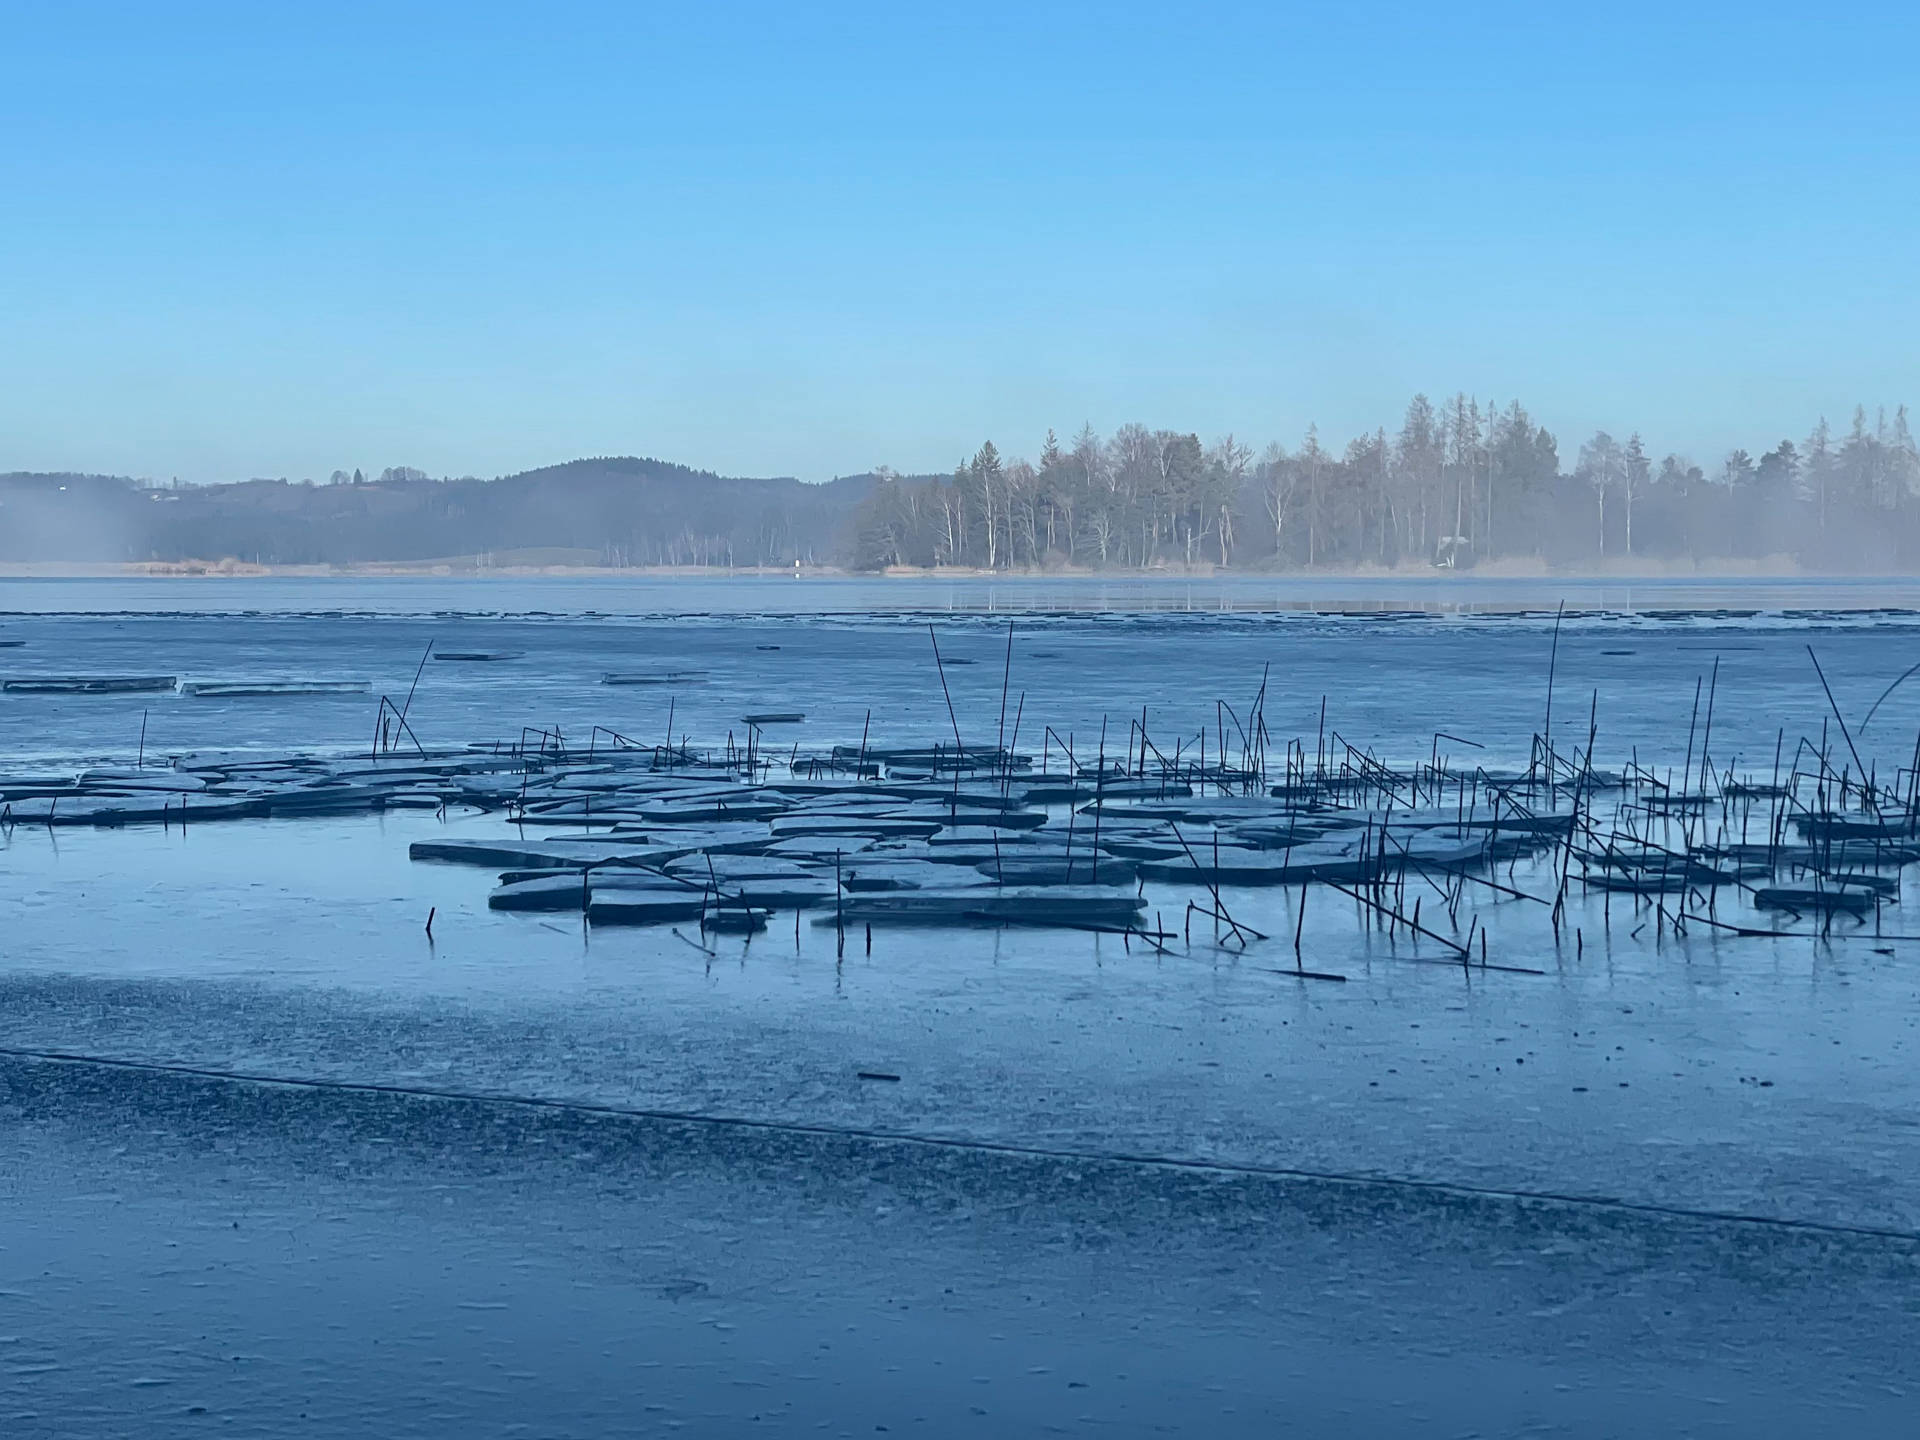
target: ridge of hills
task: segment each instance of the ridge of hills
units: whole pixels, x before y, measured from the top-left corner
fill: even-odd
[[[376,479],[323,483],[265,480],[160,488],[121,476],[20,472],[0,474],[0,563],[179,563],[228,559],[259,565],[346,565],[547,552],[550,563],[659,566],[831,564],[842,556],[855,510],[872,489],[874,476],[859,474],[816,485],[788,477],[728,477],[650,458],[594,456],[491,479],[432,479],[416,471],[389,471]]]

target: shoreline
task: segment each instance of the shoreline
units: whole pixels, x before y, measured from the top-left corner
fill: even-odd
[[[311,580],[406,579],[514,580],[563,579],[691,580],[696,582],[780,578],[815,581],[890,582],[967,581],[1102,583],[1281,583],[1302,582],[1458,584],[1539,581],[1634,583],[1920,581],[1920,575],[1806,570],[1792,564],[1763,562],[1739,566],[1554,567],[1536,562],[1506,562],[1458,570],[1430,566],[1282,569],[1165,566],[1142,569],[1039,568],[988,570],[966,567],[891,567],[873,572],[833,566],[773,567],[486,565],[447,560],[311,565],[248,564],[230,561],[164,562],[0,562],[0,580],[140,579],[189,581],[294,578]]]

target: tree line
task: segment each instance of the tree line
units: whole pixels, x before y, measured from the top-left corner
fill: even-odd
[[[1806,436],[1730,453],[1709,467],[1673,453],[1655,458],[1639,434],[1594,433],[1571,454],[1517,402],[1492,406],[1459,394],[1440,405],[1416,395],[1393,431],[1381,426],[1334,448],[1312,425],[1291,449],[1129,423],[1104,438],[1086,425],[1065,444],[1049,431],[1032,461],[1005,456],[989,441],[946,476],[904,476],[886,468],[825,483],[730,477],[632,456],[581,460],[495,479],[434,479],[413,468],[336,472],[331,484],[277,480],[159,488],[115,476],[0,474],[0,561],[240,561],[287,565],[438,561],[483,565],[910,568],[1270,569],[1493,565],[1518,560],[1560,567],[1739,564],[1783,557],[1811,570],[1920,572],[1920,459],[1905,410],[1854,413],[1843,431],[1820,420]]]
[[[1293,449],[1274,443],[1258,454],[1232,434],[1205,445],[1197,434],[1128,424],[1104,439],[1087,425],[1065,445],[1049,430],[1034,461],[1004,457],[990,440],[949,476],[908,478],[883,468],[853,517],[849,562],[859,568],[960,566],[996,570],[1053,566],[1313,568],[1481,565],[1517,557],[1557,565],[1629,565],[1637,561],[1706,563],[1786,557],[1810,568],[1910,568],[1920,560],[1920,461],[1904,407],[1872,416],[1860,406],[1842,435],[1822,419],[1801,442],[1783,438],[1758,456],[1736,449],[1710,470],[1677,453],[1654,459],[1637,432],[1622,440],[1598,431],[1565,464],[1559,443],[1518,401],[1496,406],[1460,394],[1439,405],[1416,394],[1394,432],[1380,427],[1332,450],[1312,425]]]

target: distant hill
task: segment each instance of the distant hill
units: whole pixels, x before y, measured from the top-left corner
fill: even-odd
[[[788,478],[726,477],[644,457],[603,457],[574,461],[495,479],[432,480],[410,471],[401,478],[327,484],[266,480],[155,490],[119,476],[17,473],[0,475],[0,562],[169,562],[235,560],[269,565],[338,564],[476,559],[507,564],[539,552],[564,553],[574,564],[783,566],[834,563],[848,552],[853,511],[872,489],[875,477],[863,474],[815,485]]]

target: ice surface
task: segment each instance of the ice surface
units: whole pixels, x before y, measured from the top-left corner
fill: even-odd
[[[650,743],[665,743],[668,726],[706,746],[747,739],[742,717],[776,695],[805,708],[806,723],[780,732],[777,745],[821,750],[832,744],[953,744],[925,625],[940,626],[942,652],[981,660],[946,676],[968,744],[992,743],[999,723],[1006,616],[970,611],[923,614],[840,610],[874,590],[797,583],[672,591],[678,607],[711,606],[712,614],[632,614],[665,592],[642,585],[590,588],[604,614],[557,613],[579,588],[493,585],[397,591],[418,601],[465,604],[459,613],[338,613],[350,590],[268,581],[160,587],[165,606],[222,604],[219,613],[92,613],[78,607],[128,603],[154,593],[140,586],[0,580],[0,610],[49,596],[69,614],[18,614],[7,623],[39,652],[102,673],[166,670],[207,681],[281,673],[361,677],[403,704],[427,646],[526,650],[511,666],[430,665],[413,698],[408,723],[428,744],[518,738],[523,724],[586,740],[597,724]],[[1276,740],[1315,736],[1324,695],[1328,729],[1406,763],[1428,757],[1439,731],[1482,743],[1484,752],[1441,739],[1456,761],[1523,767],[1530,735],[1542,727],[1554,615],[1551,598],[1497,586],[1464,592],[1511,610],[1390,615],[1194,608],[1130,613],[1060,613],[1017,616],[1011,690],[1025,693],[1022,749],[1045,744],[1044,727],[1091,753],[1105,718],[1114,755],[1144,706],[1155,742],[1217,735],[1216,698],[1245,711],[1270,663],[1267,720]],[[1568,617],[1560,634],[1555,729],[1583,738],[1595,691],[1601,758],[1620,765],[1638,750],[1680,763],[1696,682],[1721,660],[1713,755],[1765,770],[1777,735],[1818,734],[1829,713],[1804,647],[1813,643],[1848,717],[1859,718],[1920,649],[1920,586],[1776,587],[1776,609],[1753,615],[1714,609]],[[366,696],[247,697],[8,695],[0,698],[0,756],[37,767],[39,757],[133,760],[145,715],[147,755],[240,747],[266,752],[327,746],[363,755],[377,728]],[[1920,710],[1920,684],[1899,691],[1856,741],[1884,772],[1909,761]],[[608,669],[685,668],[694,659],[708,675],[701,686],[622,689],[600,683]],[[1874,610],[1805,610],[1819,599],[1851,599]],[[775,613],[775,605],[824,604],[832,615]],[[927,592],[893,587],[894,604],[926,604]],[[237,613],[291,599],[313,610]],[[767,611],[721,610],[763,596]],[[522,614],[479,613],[493,602]]]
[[[0,1174],[0,1407],[9,1435],[375,1435],[888,1434],[1497,1435],[1897,1436],[1910,1433],[1913,1257],[1854,1237],[1762,1232],[1686,1220],[1124,1165],[356,1093],[294,1090],[0,1059],[0,1111],[10,1162]]]
[[[103,830],[14,826],[0,844],[0,1417],[8,1434],[147,1433],[625,1434],[644,1429],[1131,1433],[1909,1434],[1920,1244],[1920,941],[1634,937],[1599,896],[1577,897],[1560,945],[1525,904],[1485,906],[1493,956],[1545,974],[1482,972],[1358,924],[1351,905],[1315,891],[1303,928],[1304,962],[1344,986],[1292,976],[1293,890],[1223,889],[1234,917],[1280,939],[1237,952],[1180,909],[1192,887],[1147,884],[1146,919],[1178,936],[1163,953],[1117,936],[1008,929],[837,936],[782,914],[755,937],[586,928],[578,916],[492,912],[488,870],[409,861],[411,843],[476,841],[542,857],[574,842],[484,817],[416,812]],[[947,722],[917,617],[644,620],[70,615],[8,622],[101,673],[147,660],[188,673],[355,673],[402,698],[430,633],[529,656],[512,666],[430,670],[409,717],[437,742],[534,723],[665,731],[665,703],[609,715],[605,671],[698,661],[709,683],[676,701],[674,730],[713,740],[756,694],[804,704],[806,744],[856,743],[869,706],[893,739],[933,744]],[[1066,616],[1032,623],[1059,659],[1014,660],[1028,719],[1097,735],[1102,708],[1184,714],[1251,690],[1269,660],[1294,733],[1311,735],[1322,688],[1342,731],[1412,761],[1446,728],[1520,764],[1539,717],[1551,619],[1227,615]],[[1585,736],[1585,693],[1598,686],[1601,759],[1673,749],[1700,674],[1722,655],[1715,756],[1771,754],[1775,728],[1818,730],[1825,705],[1802,648],[1811,638],[1850,717],[1914,660],[1912,619],[1775,616],[1570,621],[1560,640],[1558,702]],[[155,706],[148,739],[179,750],[367,743],[366,697]],[[137,698],[17,696],[0,705],[0,747],[16,772],[132,760]],[[949,676],[967,730],[993,736],[1002,621],[957,619],[951,644],[982,662]],[[1909,763],[1920,695],[1897,691],[1862,740],[1891,765]],[[314,1083],[306,1089],[32,1057],[52,1054]],[[1882,916],[1886,937],[1920,935],[1920,903],[1905,897]],[[932,885],[972,870],[892,861],[881,867]]]
[[[1493,957],[1547,970],[1527,977],[1409,961],[1443,955],[1366,931],[1333,903],[1310,905],[1303,940],[1309,967],[1348,974],[1345,987],[1296,981],[1283,891],[1222,891],[1236,919],[1286,939],[1240,953],[1215,946],[1205,919],[1166,956],[1114,936],[1020,931],[877,932],[871,955],[808,926],[720,944],[712,960],[664,932],[606,932],[487,909],[491,874],[406,860],[410,841],[497,822],[388,817],[242,822],[178,832],[15,829],[5,854],[9,960],[0,988],[0,1043],[332,1078],[456,1077],[469,1088],[694,1112],[1380,1176],[1385,1175],[1920,1232],[1920,1075],[1913,1066],[1920,998],[1912,941],[1745,939],[1698,931],[1686,942],[1608,941],[1596,896],[1575,913],[1583,943],[1534,949],[1544,922],[1516,906],[1493,914]],[[846,1090],[836,1079],[862,1059],[903,1070],[909,1080],[889,1096]],[[1145,916],[1183,930],[1152,885]],[[1888,933],[1920,933],[1920,914],[1890,912]]]

